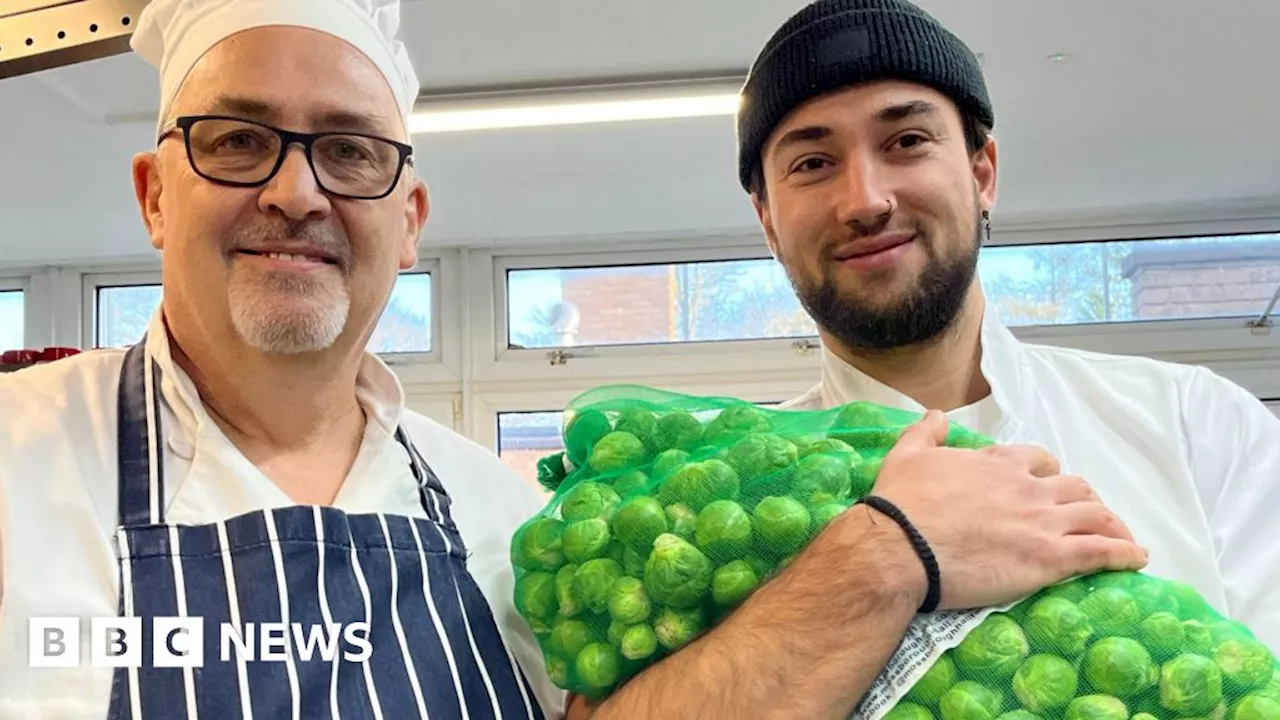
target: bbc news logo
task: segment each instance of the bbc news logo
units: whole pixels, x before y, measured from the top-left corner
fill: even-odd
[[[286,662],[292,657],[305,662],[315,657],[330,663],[340,658],[347,662],[364,663],[372,653],[367,622],[345,624],[305,625],[301,623],[247,623],[242,628],[229,623],[220,623],[217,659],[223,662]],[[157,617],[150,619],[152,653],[150,667],[202,668],[206,662],[204,623],[199,617]],[[133,617],[90,618],[88,665],[102,667],[143,667],[143,618]],[[77,667],[86,664],[82,656],[81,619],[73,617],[46,617],[29,619],[29,664],[33,667]]]

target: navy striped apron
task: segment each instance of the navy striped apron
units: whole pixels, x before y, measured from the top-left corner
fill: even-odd
[[[119,564],[121,617],[142,619],[141,664],[114,670],[109,719],[308,720],[442,718],[543,718],[536,697],[500,636],[493,615],[466,566],[467,551],[449,512],[451,500],[402,429],[396,435],[409,453],[427,519],[381,514],[348,514],[330,507],[300,506],[263,510],[196,527],[164,523],[160,372],[145,351],[145,338],[126,355],[119,390],[119,527],[115,536]],[[170,652],[194,648],[191,637],[203,637],[203,663],[196,667],[157,666]],[[201,618],[203,632],[172,636],[168,618]],[[263,624],[277,623],[273,643],[262,644]],[[158,635],[166,652],[153,652]],[[325,643],[335,650],[324,658]],[[289,649],[280,648],[287,633]],[[264,649],[276,659],[263,660]]]

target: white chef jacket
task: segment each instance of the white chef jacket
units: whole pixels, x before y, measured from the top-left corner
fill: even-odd
[[[3,597],[0,601],[0,719],[105,718],[113,669],[89,666],[88,633],[82,633],[84,665],[76,669],[28,667],[28,617],[115,617],[118,613],[118,570],[111,538],[117,525],[116,402],[124,350],[98,350],[0,377],[0,416],[6,428],[0,435],[0,553]],[[467,565],[493,611],[502,636],[523,669],[548,718],[562,716],[565,694],[547,678],[537,643],[514,609],[509,549],[513,532],[544,505],[535,491],[489,451],[404,406],[404,392],[395,374],[377,357],[367,353],[359,371],[356,394],[369,419],[360,450],[333,506],[349,513],[385,513],[426,518],[408,455],[393,433],[402,425],[451,498],[451,513],[471,555]],[[162,373],[166,522],[178,524],[206,524],[259,509],[297,505],[242,455],[208,416],[191,381],[173,361],[159,311],[149,329],[148,346]]]
[[[1190,583],[1219,612],[1250,627],[1263,643],[1280,653],[1280,536],[1274,531],[1280,510],[1280,420],[1246,390],[1202,367],[1029,344],[1018,341],[988,305],[983,317],[981,369],[992,391],[984,400],[948,413],[948,419],[1003,443],[1040,445],[1059,459],[1064,473],[1083,476],[1151,553],[1146,574]],[[823,349],[821,383],[783,406],[794,409],[822,409],[861,400],[920,413],[927,408],[859,371]]]

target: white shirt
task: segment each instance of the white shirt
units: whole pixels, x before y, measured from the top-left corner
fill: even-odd
[[[1280,653],[1280,536],[1274,531],[1280,510],[1280,421],[1251,393],[1202,367],[1020,343],[988,307],[983,320],[981,369],[993,392],[985,399],[947,414],[949,419],[1003,443],[1039,445],[1058,457],[1064,473],[1081,476],[1092,484],[1105,503],[1129,525],[1137,541],[1152,552],[1146,574],[1190,583],[1219,612],[1250,627],[1262,642]],[[821,383],[784,407],[818,410],[861,400],[920,413],[927,408],[865,375],[824,349]]]
[[[116,401],[123,350],[100,350],[0,377],[0,510],[0,575],[4,584],[0,606],[0,717],[30,720],[106,717],[113,669],[88,666],[87,632],[83,634],[83,668],[28,668],[28,617],[115,617],[118,613],[117,564],[111,540],[117,524]],[[401,424],[450,495],[452,515],[471,554],[467,565],[492,609],[501,633],[526,674],[549,719],[563,713],[564,693],[547,678],[537,643],[515,611],[509,549],[513,532],[545,504],[534,490],[489,451],[404,406],[404,392],[393,372],[374,355],[366,355],[359,373],[357,395],[369,419],[360,450],[333,506],[351,513],[380,512],[425,518],[407,453],[392,435]],[[173,523],[205,524],[255,510],[296,505],[238,451],[206,413],[189,378],[173,362],[159,312],[149,330],[148,347],[162,372],[166,521]]]

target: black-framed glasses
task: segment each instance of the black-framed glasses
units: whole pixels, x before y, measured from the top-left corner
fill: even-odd
[[[254,121],[229,116],[203,115],[178,117],[173,127],[160,135],[160,141],[175,130],[182,130],[190,165],[197,174],[210,182],[233,187],[259,187],[270,181],[283,165],[289,147],[295,143],[301,145],[319,187],[328,194],[356,200],[374,200],[386,197],[395,188],[406,164],[412,164],[412,146],[379,136],[347,132],[302,133],[285,130]]]

